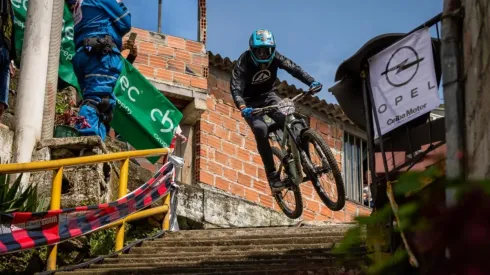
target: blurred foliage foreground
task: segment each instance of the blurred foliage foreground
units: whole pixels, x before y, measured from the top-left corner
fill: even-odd
[[[387,185],[384,191],[393,199],[387,202],[384,207],[374,211],[370,217],[357,217],[358,226],[350,230],[342,242],[333,251],[350,263],[355,262],[367,274],[428,274],[432,275],[447,274],[481,275],[490,273],[490,181],[471,181],[465,180],[449,181],[444,178],[445,168],[440,165],[435,165],[423,172],[415,173],[404,173],[397,181]],[[394,215],[393,242],[396,248],[394,252],[390,254],[390,215]],[[455,200],[451,204],[446,203],[446,191],[454,195]],[[359,246],[365,253],[366,257],[358,258]]]

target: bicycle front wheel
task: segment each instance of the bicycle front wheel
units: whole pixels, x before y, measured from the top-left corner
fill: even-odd
[[[309,170],[313,169],[310,173],[310,178],[317,193],[325,205],[330,209],[334,211],[340,211],[345,205],[345,189],[341,173],[335,158],[326,142],[323,139],[317,132],[312,129],[307,129],[302,135],[303,148],[313,165]]]
[[[299,187],[290,180],[290,174],[288,171],[289,167],[284,165],[280,172],[281,181],[285,182],[287,188],[280,191],[272,194],[281,209],[286,216],[292,219],[298,218],[302,215],[303,209],[302,195]],[[280,149],[276,147],[271,147],[272,149],[275,164],[276,172],[280,166],[283,155]]]

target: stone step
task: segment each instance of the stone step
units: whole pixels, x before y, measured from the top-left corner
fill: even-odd
[[[84,269],[77,270],[70,272],[57,272],[56,275],[61,275],[65,274],[70,275],[117,275],[121,274],[126,275],[136,275],[143,274],[147,275],[160,274],[172,275],[183,274],[208,275],[223,274],[247,275],[251,274],[298,275],[311,275],[315,274],[330,275],[341,275],[348,274],[345,268],[339,267],[325,267],[325,265],[320,263],[316,265],[311,264],[297,265],[286,265],[288,264],[262,266],[236,265],[231,267],[227,266],[222,268],[218,267],[195,267],[183,268],[179,267],[175,268],[148,266],[144,267],[124,268],[106,268]],[[357,273],[349,273],[353,275]]]
[[[162,255],[158,257],[154,255],[148,255],[145,257],[135,257],[131,254],[127,254],[126,257],[108,258],[104,260],[104,264],[117,264],[122,263],[126,264],[135,263],[168,263],[213,262],[223,262],[227,261],[234,262],[239,262],[245,260],[251,260],[259,262],[271,260],[295,260],[300,259],[304,260],[315,259],[321,259],[325,261],[333,261],[337,259],[335,256],[327,252],[308,253],[296,252],[286,252],[282,254],[256,254],[236,253],[229,255],[230,253],[204,255],[180,255],[176,257],[172,255],[166,256]],[[358,258],[364,257],[363,253],[359,252]]]
[[[164,247],[160,248],[158,252],[155,251],[155,247],[136,247],[131,250],[130,254],[148,254],[157,253],[170,254],[186,252],[199,252],[205,254],[212,252],[218,252],[227,251],[232,252],[251,251],[253,250],[266,252],[268,251],[291,250],[321,249],[332,249],[337,245],[334,243],[320,243],[318,244],[281,244],[263,245],[259,244],[253,245],[237,245],[229,246],[225,245],[221,246],[209,246],[205,249],[201,247],[174,247],[166,248]]]
[[[261,238],[245,239],[185,239],[177,240],[167,239],[145,242],[142,247],[158,247],[162,248],[198,246],[208,247],[209,246],[226,246],[249,245],[255,245],[259,244],[261,245],[284,244],[307,244],[330,243],[336,243],[342,241],[342,236],[330,236],[308,237],[303,236],[301,237],[281,237],[277,238],[266,236],[261,236]]]
[[[217,229],[195,230],[190,230],[167,233],[164,238],[180,239],[181,238],[216,238],[246,236],[269,235],[291,235],[296,234],[319,233],[341,233],[345,234],[353,225],[333,225],[326,227],[300,227],[296,228],[290,227],[279,227],[257,228],[248,228],[226,229]]]
[[[238,237],[242,240],[249,239],[274,238],[291,238],[314,237],[344,237],[346,232],[344,231],[333,232],[327,231],[320,231],[318,232],[301,232],[297,233],[293,232],[275,232],[267,232],[268,234],[255,234],[239,236],[228,235],[228,236],[213,237],[205,236],[190,236],[180,237],[176,235],[172,235],[173,233],[168,233],[161,238],[156,239],[153,241],[178,241],[182,240],[186,241],[191,240],[217,240],[218,238],[221,240],[234,240]]]

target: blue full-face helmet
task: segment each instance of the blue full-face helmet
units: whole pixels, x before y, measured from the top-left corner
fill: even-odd
[[[260,29],[253,32],[250,38],[249,43],[250,50],[252,59],[257,66],[265,64],[265,65],[269,65],[272,61],[275,55],[276,43],[273,34],[269,31],[265,29]]]

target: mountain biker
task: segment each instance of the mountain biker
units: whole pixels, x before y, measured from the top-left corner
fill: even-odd
[[[258,151],[264,164],[266,175],[272,190],[276,192],[284,188],[284,184],[275,168],[271,147],[268,140],[268,127],[263,117],[252,117],[253,108],[261,108],[279,103],[281,99],[276,93],[276,88],[274,84],[277,79],[277,72],[279,68],[283,69],[296,78],[317,91],[321,91],[322,85],[306,72],[299,66],[276,50],[276,42],[273,35],[269,30],[264,29],[260,29],[253,32],[249,40],[249,49],[240,56],[233,70],[230,85],[231,94],[236,105],[241,111],[242,115],[253,131],[256,141]],[[272,119],[283,129],[285,120],[285,115],[279,112],[275,112],[267,115]]]
[[[121,72],[123,63],[121,55],[122,43],[122,37],[131,30],[131,14],[121,0],[65,0],[73,14],[75,29],[75,41],[76,53],[72,61],[75,73],[78,79],[83,95],[79,115],[85,117],[88,126],[78,122],[75,126],[81,134],[87,136],[98,135],[104,140],[112,118],[112,112],[116,102],[113,90]]]

